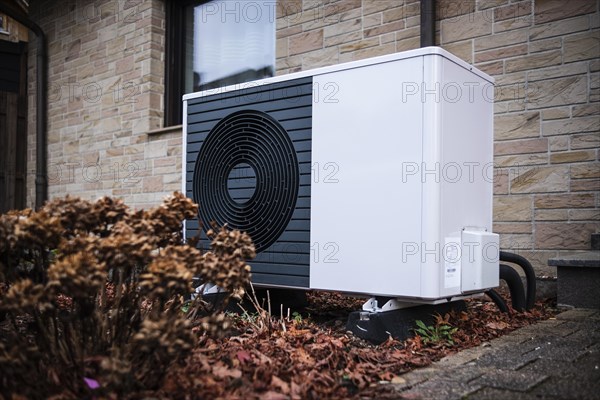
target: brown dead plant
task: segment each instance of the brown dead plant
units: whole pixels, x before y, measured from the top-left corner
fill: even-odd
[[[200,297],[190,303],[186,298],[192,291],[192,277],[214,283],[233,295],[241,295],[250,278],[250,270],[245,261],[255,256],[254,247],[248,235],[222,227],[209,232],[212,242],[211,251],[203,252],[182,240],[182,220],[197,217],[197,205],[180,193],[175,193],[157,207],[146,211],[131,211],[122,201],[106,197],[92,202],[69,196],[51,201],[38,211],[28,210],[11,212],[0,217],[0,392],[8,398],[22,396],[29,398],[49,397],[60,393],[62,397],[81,398],[92,394],[119,398],[159,387],[169,366],[180,361],[197,342],[197,335],[217,332],[227,321],[219,309],[207,307]]]

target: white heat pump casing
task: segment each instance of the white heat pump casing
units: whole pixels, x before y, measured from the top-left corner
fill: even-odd
[[[311,243],[321,245],[336,243],[338,263],[326,263],[321,257],[311,259],[311,288],[403,296],[428,299],[457,295],[463,291],[460,285],[447,286],[442,250],[447,237],[469,226],[492,229],[492,139],[493,87],[490,80],[476,74],[447,54],[439,52],[400,60],[314,76],[317,88],[333,83],[339,87],[337,103],[324,103],[314,108],[313,127],[313,164],[321,166],[331,162],[337,165],[339,183],[313,182],[311,197]],[[490,274],[499,274],[497,268]]]
[[[313,79],[310,200],[310,237],[309,288],[394,297],[427,301],[480,291],[498,284],[498,260],[481,254],[469,260],[463,260],[465,240],[481,242],[470,246],[477,252],[484,248],[491,255],[493,245],[498,251],[498,237],[492,233],[493,147],[493,79],[442,49],[432,47],[252,82],[261,85],[309,76]],[[460,261],[445,256],[458,241],[461,255]],[[184,96],[184,102],[213,93],[208,91]],[[185,177],[186,161],[184,156],[184,187],[190,193]],[[239,85],[220,89],[226,91],[239,90]]]

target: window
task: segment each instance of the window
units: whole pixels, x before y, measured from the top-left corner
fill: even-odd
[[[275,60],[275,34],[276,0],[242,1],[238,0],[178,1],[167,2],[167,43],[165,91],[165,127],[181,123],[181,98],[183,94],[235,84],[273,76]]]

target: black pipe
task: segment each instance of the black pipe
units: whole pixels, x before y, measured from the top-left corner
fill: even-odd
[[[494,290],[493,289],[490,289],[484,293],[493,300],[493,301],[497,306],[500,311],[504,313],[508,313],[509,311],[508,307],[506,303],[502,297]]]
[[[526,294],[526,309],[529,310],[533,308],[535,303],[536,295],[536,283],[535,272],[530,262],[525,258],[517,254],[505,251],[500,251],[500,256],[499,254],[500,261],[508,262],[519,265],[523,270],[525,274],[526,278],[526,283],[527,287]]]
[[[435,46],[435,31],[436,9],[436,4],[435,0],[421,0],[420,5],[420,46],[422,47]]]
[[[516,270],[509,266],[504,264],[500,264],[500,279],[504,280],[507,284],[510,292],[511,298],[512,307],[516,310],[520,312],[525,310],[525,305],[526,305],[524,288],[522,282],[521,278],[519,274]]]
[[[36,208],[40,208],[47,199],[47,158],[46,149],[47,137],[46,133],[47,103],[46,95],[47,79],[47,39],[42,29],[35,23],[21,10],[3,2],[0,2],[0,11],[33,31],[37,38],[36,85],[36,176],[35,183],[36,189],[35,204]]]

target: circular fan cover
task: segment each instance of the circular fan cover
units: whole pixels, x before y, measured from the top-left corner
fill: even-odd
[[[207,230],[209,222],[214,221],[220,226],[226,223],[231,228],[247,232],[251,237],[258,253],[267,248],[275,242],[288,225],[295,207],[299,185],[299,174],[297,158],[293,145],[285,129],[274,119],[265,113],[253,110],[243,110],[231,114],[221,120],[209,133],[201,148],[196,161],[193,182],[193,195],[200,208],[199,215]]]

